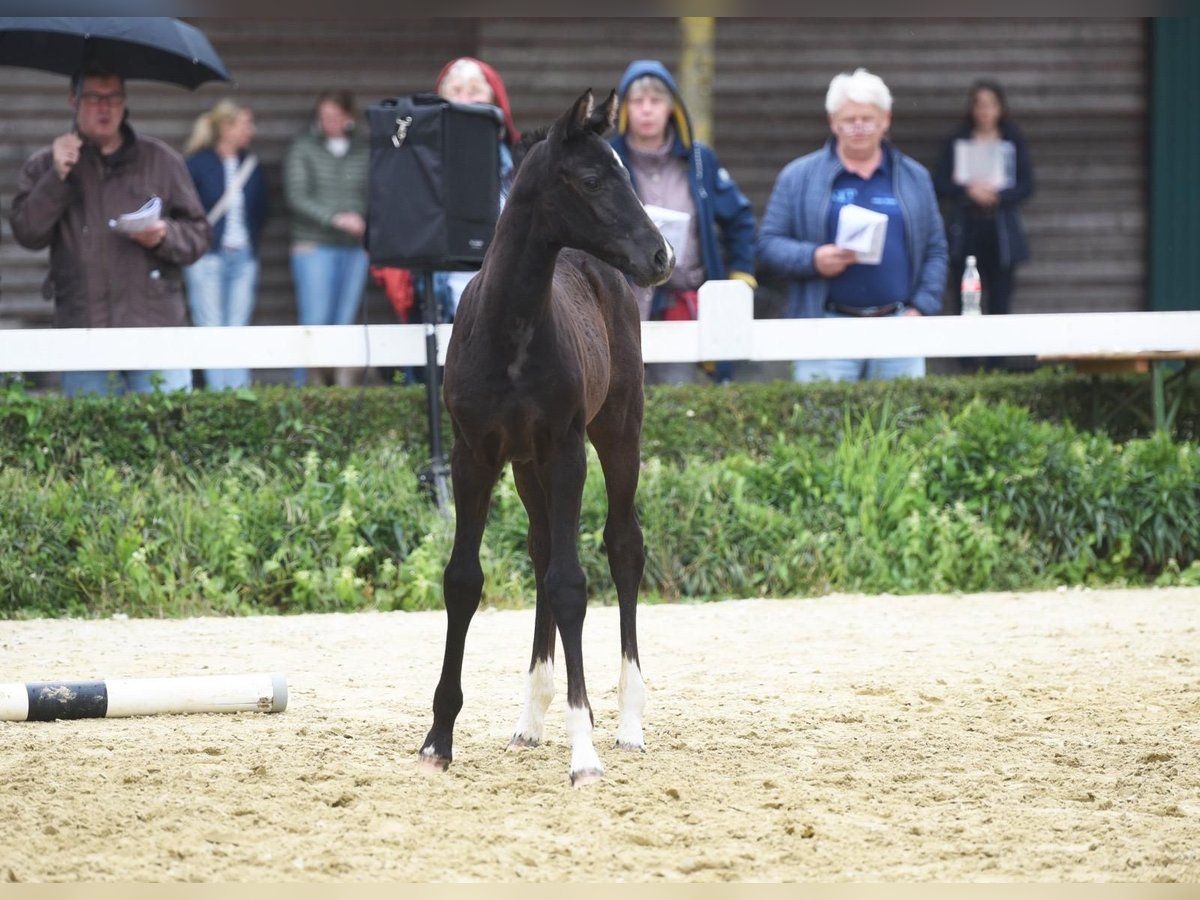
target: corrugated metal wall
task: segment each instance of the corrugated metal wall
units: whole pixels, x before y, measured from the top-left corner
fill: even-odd
[[[1145,308],[1146,133],[1146,27],[1142,20],[982,19],[956,20],[796,20],[787,25],[765,20],[732,20],[719,23],[716,86],[716,140],[726,164],[762,210],[776,173],[790,159],[812,149],[828,136],[823,100],[831,75],[863,65],[883,77],[894,95],[893,134],[896,145],[928,166],[934,165],[943,139],[963,113],[968,86],[975,77],[995,77],[1006,89],[1014,119],[1026,133],[1038,181],[1038,193],[1023,207],[1035,259],[1019,272],[1013,312],[1137,310]]]
[[[1029,138],[1040,187],[1025,216],[1037,259],[1021,272],[1014,304],[1016,311],[1146,309],[1146,199],[1147,25],[1141,19],[785,19],[719,19],[716,30],[714,145],[760,214],[779,168],[825,139],[824,92],[833,73],[864,64],[884,77],[895,95],[894,134],[899,147],[931,165],[940,141],[961,113],[967,86],[974,76],[994,76],[1008,87],[1013,111]],[[677,19],[617,19],[251,20],[197,19],[238,80],[236,88],[208,84],[196,92],[142,83],[131,84],[133,121],[142,129],[181,147],[195,115],[223,96],[232,95],[256,109],[259,132],[257,147],[273,190],[275,210],[264,245],[263,283],[256,323],[294,322],[279,165],[288,141],[305,126],[314,94],[327,85],[353,88],[363,105],[383,97],[426,89],[443,62],[469,52],[493,63],[508,84],[518,128],[546,124],[587,86],[599,92],[614,86],[629,59],[655,56],[677,69],[680,48]],[[45,257],[15,247],[6,220],[19,163],[68,125],[65,79],[8,68],[0,88],[0,203],[4,218],[0,243],[0,327],[46,323],[50,308],[39,297]],[[390,316],[377,290],[371,289],[371,319],[380,322]]]

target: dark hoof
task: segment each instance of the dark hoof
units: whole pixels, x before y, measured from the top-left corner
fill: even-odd
[[[618,740],[615,744],[620,751],[645,753],[645,748],[643,744],[637,744],[629,742],[625,742]]]
[[[540,746],[540,741],[530,738],[514,735],[506,749],[509,751],[518,751],[536,748]]]
[[[603,774],[601,769],[585,769],[570,774],[571,785],[576,788],[580,788],[601,781]]]
[[[450,758],[441,756],[433,752],[422,751],[418,756],[417,761],[418,770],[426,774],[439,774],[446,771],[451,761]]]

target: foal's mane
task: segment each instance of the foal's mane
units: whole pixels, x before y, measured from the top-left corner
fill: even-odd
[[[589,131],[603,138],[615,122],[606,115],[612,111],[615,118],[615,107],[611,106],[615,101],[616,92],[612,91],[604,106],[593,106],[590,101],[588,106],[589,116],[585,128],[581,133]],[[546,125],[524,132],[512,149],[513,168],[514,179],[522,162],[534,145],[545,140],[553,126]],[[576,136],[573,132],[568,132],[568,139]]]
[[[513,171],[512,176],[515,177],[523,160],[533,146],[546,139],[550,126],[546,125],[524,132],[512,149]]]

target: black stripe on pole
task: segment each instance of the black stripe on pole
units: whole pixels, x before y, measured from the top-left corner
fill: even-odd
[[[55,682],[26,684],[29,708],[27,721],[50,721],[58,719],[104,718],[107,713],[108,701],[106,684],[102,681],[89,682]]]

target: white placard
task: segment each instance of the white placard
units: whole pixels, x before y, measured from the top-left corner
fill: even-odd
[[[999,191],[1015,185],[1015,147],[1012,142],[1000,140],[977,140],[957,139],[954,146],[954,183],[964,186],[973,182],[985,184]]]

